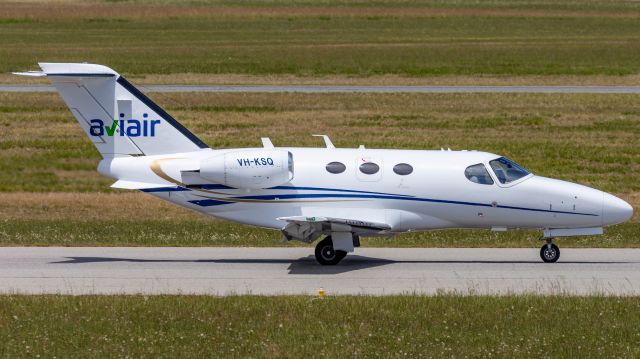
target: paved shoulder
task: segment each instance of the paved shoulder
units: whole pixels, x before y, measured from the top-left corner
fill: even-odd
[[[464,294],[507,294],[511,293],[640,295],[640,249],[564,249],[560,262],[553,264],[541,263],[536,249],[359,249],[336,266],[319,266],[312,255],[312,248],[60,248],[12,247],[0,249],[0,293],[131,294],[264,294],[313,294],[321,287],[329,294],[367,294],[378,295],[408,293],[429,294],[452,292]]]

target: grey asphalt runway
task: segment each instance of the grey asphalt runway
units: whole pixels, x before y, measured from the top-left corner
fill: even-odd
[[[270,85],[149,85],[145,86],[139,85],[140,89],[145,92],[231,92],[282,93],[292,92],[301,93],[343,93],[348,92],[359,93],[588,93],[611,94],[640,93],[640,86],[332,86],[310,85],[284,85],[280,86]],[[0,92],[52,92],[56,90],[49,85],[0,85]]]
[[[336,266],[320,266],[312,256],[313,248],[124,248],[102,247],[97,248],[47,247],[0,247],[0,293],[127,294],[211,294],[215,295],[246,294],[272,295],[279,294],[314,294],[322,287],[328,295],[347,294],[383,295],[407,293],[428,294],[449,293],[472,294],[514,294],[518,293],[602,295],[640,295],[640,249],[563,249],[560,261],[554,264],[541,263],[537,249],[404,249],[360,248]]]

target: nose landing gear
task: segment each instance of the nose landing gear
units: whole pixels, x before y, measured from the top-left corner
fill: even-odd
[[[540,254],[542,260],[546,263],[556,263],[560,256],[560,250],[557,245],[553,244],[551,238],[548,238],[546,244],[541,247]]]

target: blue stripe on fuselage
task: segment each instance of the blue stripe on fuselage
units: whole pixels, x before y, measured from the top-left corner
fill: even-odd
[[[153,188],[141,189],[141,191],[149,193],[158,192],[175,192],[186,191],[190,191],[189,189],[182,187],[162,187],[160,188]]]
[[[295,190],[318,191],[328,191],[335,192],[358,193],[372,194],[387,195],[394,196],[411,197],[415,197],[410,195],[402,195],[389,193],[379,192],[366,191],[354,190],[338,189],[330,188],[308,187],[284,186],[278,186],[272,187],[267,189],[288,190]]]
[[[276,190],[292,190],[325,191],[346,192],[348,193],[328,193],[298,194],[276,194],[245,196],[230,197],[218,200],[210,199],[189,201],[189,202],[203,207],[237,203],[235,200],[252,200],[278,203],[279,200],[302,199],[342,198],[349,199],[381,199],[411,201],[437,203],[484,207],[492,207],[491,204],[472,202],[423,198],[416,197],[405,195],[398,195],[375,192],[326,188],[308,187],[278,186],[269,189]],[[561,211],[501,205],[497,205],[497,208],[548,213],[567,214],[587,216],[600,216],[597,214]],[[164,188],[143,189],[144,192],[160,192],[183,191],[190,191],[190,189],[182,187],[162,187]],[[193,186],[204,189],[235,189],[224,185],[209,184],[207,185]],[[197,188],[193,189],[197,192]]]
[[[274,187],[268,188],[264,190],[279,190],[302,191],[319,191],[336,192],[355,193],[372,194],[405,197],[413,197],[415,196],[407,195],[379,192],[355,190],[330,188],[311,187],[281,186]],[[189,185],[187,188],[183,187],[167,187],[151,189],[143,189],[144,192],[166,192],[175,191],[196,190],[202,189],[206,190],[223,189],[238,189],[236,188],[220,184],[201,184],[199,185]]]
[[[203,207],[207,207],[221,205],[233,203],[236,203],[234,202],[228,202],[216,200],[208,199],[204,200],[197,200],[189,201],[189,202]]]
[[[278,203],[279,200],[302,199],[337,198],[362,199],[381,199],[411,201],[437,203],[463,205],[481,207],[492,207],[491,204],[461,201],[445,200],[424,198],[397,196],[375,195],[353,194],[284,194],[276,195],[259,195],[234,197],[224,198],[232,204],[234,199],[241,200],[249,200],[264,201],[268,203]],[[550,213],[567,214],[589,216],[600,216],[596,214],[560,211],[520,207],[497,205],[497,208]],[[205,201],[190,201],[192,203],[198,204],[197,202],[204,203],[202,205],[206,206]],[[214,205],[225,204],[219,201],[215,201]]]

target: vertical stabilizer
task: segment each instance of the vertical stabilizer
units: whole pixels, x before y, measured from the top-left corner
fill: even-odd
[[[195,151],[208,146],[116,72],[106,66],[90,64],[55,63],[40,63],[41,68],[54,85],[89,138],[104,157],[131,155],[153,155]]]

